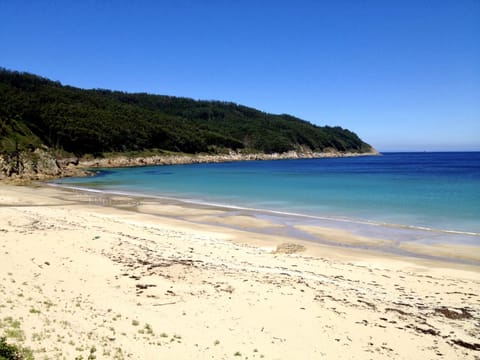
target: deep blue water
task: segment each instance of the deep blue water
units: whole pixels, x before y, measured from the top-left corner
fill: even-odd
[[[308,215],[316,217],[346,220],[353,223],[370,222],[376,224],[389,224],[388,228],[415,227],[478,234],[473,236],[476,243],[480,235],[480,152],[451,153],[388,153],[375,157],[263,161],[110,169],[101,171],[97,177],[63,179],[56,182],[65,185],[89,187],[107,191],[137,193],[148,195],[171,197],[193,201]]]

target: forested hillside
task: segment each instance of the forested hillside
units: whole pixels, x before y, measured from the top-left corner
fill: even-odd
[[[129,93],[99,89],[86,90],[64,85],[35,75],[0,69],[0,152],[6,152],[37,147],[41,145],[79,155],[89,154],[98,155],[107,152],[122,152],[154,149],[188,153],[217,153],[229,150],[270,153],[297,150],[323,151],[329,149],[352,152],[367,152],[372,148],[352,132],[338,127],[320,127],[289,115],[274,115],[233,103],[214,101],[197,101],[192,99],[141,93]]]

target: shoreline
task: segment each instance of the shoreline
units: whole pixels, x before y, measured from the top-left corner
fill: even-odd
[[[283,153],[274,153],[270,154],[262,153],[242,154],[244,153],[231,152],[227,154],[216,154],[218,155],[202,154],[158,155],[146,156],[134,156],[116,155],[105,158],[97,158],[90,160],[79,160],[79,167],[88,169],[101,168],[113,168],[146,166],[177,165],[232,162],[245,161],[289,160],[302,159],[336,158],[343,157],[378,156],[382,154],[373,149],[372,151],[361,153],[332,151],[318,152],[303,152],[291,151]]]
[[[115,206],[111,198],[122,197],[133,199],[138,204],[129,211],[159,216],[165,216],[185,221],[237,230],[246,230],[268,235],[286,235],[304,241],[336,247],[364,250],[381,254],[415,258],[436,261],[443,261],[467,265],[480,266],[480,247],[474,239],[480,240],[480,234],[476,233],[456,231],[374,222],[366,220],[329,217],[239,206],[228,204],[220,204],[173,197],[110,191],[78,186],[70,186],[66,184],[44,183],[39,186],[49,186],[70,191],[91,194],[95,197],[100,197],[102,206]],[[455,242],[429,240],[439,234],[460,238]],[[211,210],[212,214],[201,216],[191,216],[191,211],[204,209]],[[161,204],[166,202],[179,210],[174,213]],[[239,217],[243,217],[243,221],[236,221]],[[263,226],[256,226],[259,222]]]
[[[239,229],[191,221],[225,215],[218,209],[182,206],[171,202],[154,203],[120,195],[111,196],[106,202],[99,196],[41,185],[22,187],[0,184],[0,269],[3,277],[1,282],[0,333],[8,334],[7,340],[32,349],[35,358],[76,357],[93,355],[105,359],[149,358],[204,359],[247,358],[251,359],[334,358],[340,359],[429,358],[441,356],[450,359],[475,359],[480,348],[478,322],[480,318],[480,267],[382,254],[303,241],[287,234],[267,234],[251,231],[252,219],[241,214],[227,218]],[[253,219],[253,225],[261,229],[270,224],[263,219]],[[139,206],[145,206],[145,212],[134,211]]]

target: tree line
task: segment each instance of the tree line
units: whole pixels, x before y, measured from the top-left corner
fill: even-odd
[[[360,139],[354,132],[338,127],[318,126],[292,116],[270,114],[245,106],[229,102],[213,101],[200,101],[187,98],[141,93],[130,93],[100,89],[85,90],[69,86],[32,74],[0,68],[0,151],[16,150],[20,147],[35,147],[43,144],[49,147],[80,155],[88,154],[99,155],[108,152],[140,151],[150,149],[188,153],[217,153],[230,150],[271,153],[303,149],[318,151],[333,149],[340,151],[363,152],[370,151],[371,147]]]

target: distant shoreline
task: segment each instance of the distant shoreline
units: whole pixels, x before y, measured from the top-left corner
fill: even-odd
[[[305,159],[330,158],[350,157],[375,156],[382,155],[374,149],[373,151],[364,153],[344,152],[331,151],[327,152],[301,152],[293,151],[282,153],[275,153],[271,154],[261,153],[244,154],[233,152],[228,154],[214,155],[204,154],[164,155],[142,156],[129,156],[121,155],[103,158],[97,158],[90,160],[80,160],[78,167],[86,169],[93,168],[135,167],[140,166],[163,165],[178,165],[208,163],[215,163],[245,161],[282,160]]]

